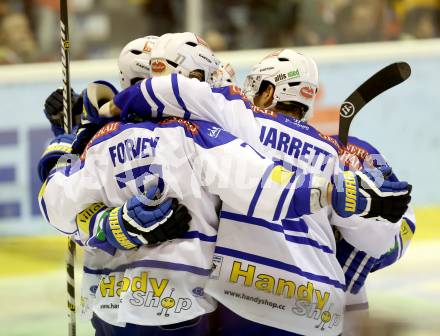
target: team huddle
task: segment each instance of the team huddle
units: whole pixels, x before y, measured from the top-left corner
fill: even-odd
[[[221,62],[200,37],[189,32],[139,38],[124,46],[118,61],[122,92],[103,80],[90,83],[79,96],[72,91],[73,111],[76,122],[73,134],[64,134],[62,127],[62,92],[57,90],[46,99],[45,110],[55,136],[43,154],[39,164],[39,177],[43,183],[39,196],[40,209],[45,219],[59,231],[72,237],[84,249],[84,269],[82,281],[81,312],[91,320],[96,335],[348,335],[353,334],[353,316],[369,309],[364,283],[368,274],[396,262],[405,252],[415,230],[415,218],[409,206],[411,185],[398,179],[379,151],[365,141],[349,136],[349,146],[342,146],[337,137],[322,134],[307,122],[313,114],[318,85],[318,69],[313,59],[288,49],[275,51],[255,65],[247,76],[243,88],[236,87],[232,66]]]

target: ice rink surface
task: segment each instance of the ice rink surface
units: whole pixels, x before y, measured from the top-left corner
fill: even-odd
[[[66,239],[62,237],[28,237],[24,238],[0,238],[0,336],[24,336],[33,335],[58,336],[67,335],[66,285],[64,267]],[[368,284],[368,290],[370,301],[370,311],[373,316],[387,317],[403,321],[413,327],[401,335],[408,336],[428,336],[440,335],[440,240],[424,239],[415,239],[405,257],[395,265],[371,275]],[[78,336],[93,335],[93,331],[88,321],[78,321]],[[76,275],[79,280],[81,265],[77,265]]]

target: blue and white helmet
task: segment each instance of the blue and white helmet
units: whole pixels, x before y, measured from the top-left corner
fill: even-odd
[[[275,89],[272,103],[268,108],[272,108],[279,102],[297,102],[305,107],[305,113],[302,118],[303,122],[309,120],[313,114],[314,104],[318,88],[318,70],[315,61],[311,58],[304,55],[288,49],[281,49],[269,55],[253,67],[251,71],[246,78],[244,86],[244,93],[252,100],[260,88],[262,82],[267,81],[274,85]]]
[[[120,84],[123,90],[124,89],[132,85],[136,82],[143,79],[151,77],[151,72],[150,61],[152,49],[158,37],[151,35],[136,39],[128,43],[122,50],[118,59],[118,65],[120,72]]]
[[[193,77],[205,82],[212,86],[216,83],[217,72],[220,66],[220,62],[203,39],[193,33],[187,32],[182,33],[171,33],[165,34],[159,37],[151,53],[151,70],[152,76],[159,76],[168,75],[172,73],[176,73],[181,74],[187,77]]]

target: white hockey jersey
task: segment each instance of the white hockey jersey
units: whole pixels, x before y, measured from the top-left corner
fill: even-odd
[[[277,211],[270,221],[261,221],[262,212],[258,206],[252,206],[245,215],[238,214],[225,203],[222,208],[220,225],[213,263],[215,268],[206,287],[206,291],[237,314],[254,321],[297,333],[311,335],[336,335],[341,333],[345,300],[345,278],[335,254],[335,240],[331,225],[337,226],[348,242],[372,256],[378,257],[387,251],[400,227],[400,223],[364,219],[359,217],[342,218],[329,208],[324,209],[315,214],[303,217],[295,221],[283,222],[281,211]],[[253,106],[242,93],[239,88],[234,86],[212,89],[205,83],[175,75],[153,78],[137,84],[117,95],[114,100],[115,104],[122,109],[122,117],[126,117],[133,113],[146,119],[171,115],[180,117],[213,121],[224,129],[245,140],[259,152],[281,163],[284,167],[323,174],[328,178],[339,169],[337,151],[328,138],[318,132],[311,126],[292,118]]]
[[[236,138],[209,122],[192,122],[170,117],[158,124],[149,122],[133,124],[109,123],[97,133],[83,156],[70,165],[52,170],[39,195],[40,208],[46,220],[63,233],[75,235],[84,242],[94,215],[99,211],[99,205],[85,213],[80,211],[99,201],[110,207],[120,206],[129,198],[144,191],[153,183],[162,183],[165,187],[166,196],[176,198],[189,209],[192,218],[189,230],[182,239],[176,239],[153,247],[143,246],[136,250],[118,251],[113,257],[100,250],[86,251],[84,290],[95,293],[96,299],[91,295],[85,295],[85,299],[99,317],[112,324],[121,325],[128,323],[147,325],[162,325],[176,323],[191,319],[214,310],[216,305],[214,300],[203,291],[212,269],[212,261],[217,233],[220,201],[235,213],[245,215],[252,208],[257,206],[262,219],[270,220],[277,211],[285,215],[297,209],[295,185],[301,177],[274,165],[272,160],[264,158],[241,140]],[[279,199],[284,199],[280,206]]]

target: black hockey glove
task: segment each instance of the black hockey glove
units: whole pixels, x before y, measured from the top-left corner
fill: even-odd
[[[44,112],[47,118],[51,124],[53,134],[56,136],[64,134],[63,121],[64,117],[63,112],[63,89],[58,89],[54,91],[46,98],[44,106]],[[82,100],[81,96],[75,93],[73,89],[71,89],[72,115],[72,127],[79,125],[81,116],[82,108]]]

